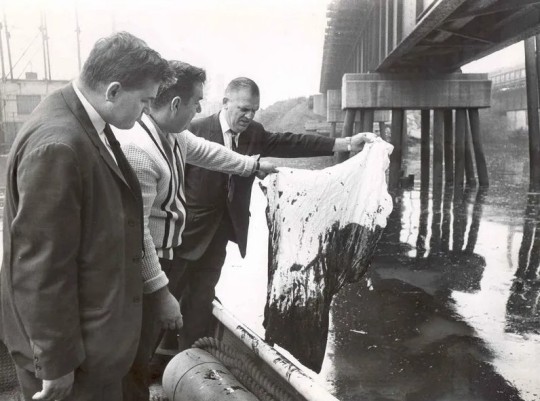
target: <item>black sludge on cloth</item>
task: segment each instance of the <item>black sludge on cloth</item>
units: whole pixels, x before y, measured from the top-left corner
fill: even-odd
[[[268,206],[266,211],[270,237],[268,266],[269,274],[264,324],[267,342],[278,344],[286,349],[308,368],[319,373],[324,358],[328,333],[330,305],[333,297],[345,283],[358,281],[368,269],[378,241],[392,208],[392,202],[387,190],[385,172],[389,163],[388,156],[393,147],[384,141],[380,140],[365,146],[363,151],[341,164],[317,171],[290,169],[280,169],[280,173],[269,176],[260,184],[268,200]]]

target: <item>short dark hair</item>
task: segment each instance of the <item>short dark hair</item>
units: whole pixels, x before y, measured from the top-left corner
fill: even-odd
[[[160,87],[152,106],[157,109],[169,103],[174,97],[179,96],[181,97],[183,103],[186,104],[193,95],[194,87],[195,83],[199,83],[204,84],[206,80],[206,73],[204,69],[191,65],[187,63],[175,60],[170,60],[169,65],[174,75],[175,81],[163,83]]]
[[[173,76],[167,61],[162,58],[158,52],[152,49],[142,40],[127,32],[119,32],[98,40],[91,51],[83,67],[81,74],[82,82],[92,89],[97,89],[98,85],[117,81],[127,89],[138,89],[149,81],[164,82],[172,80]]]
[[[258,85],[254,81],[249,78],[243,77],[239,77],[232,80],[227,86],[225,93],[226,97],[230,96],[231,93],[236,92],[242,89],[250,89],[251,95],[260,97],[260,93]]]

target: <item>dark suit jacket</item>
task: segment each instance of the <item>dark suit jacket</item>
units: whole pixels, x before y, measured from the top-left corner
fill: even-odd
[[[110,154],[100,139],[72,86],[68,85],[44,99],[18,134],[8,158],[6,202],[4,212],[4,249],[3,264],[0,274],[0,334],[18,365],[34,372],[39,379],[57,378],[79,367],[88,374],[100,378],[121,377],[127,372],[133,360],[140,334],[142,283],[140,268],[142,237],[140,207]]]
[[[232,223],[235,240],[239,247],[241,255],[245,257],[249,220],[249,211],[251,192],[254,177],[245,177],[233,176],[234,184],[234,193],[232,202],[228,202],[227,191],[228,175],[187,164],[185,175],[185,183],[187,206],[187,214],[186,225],[182,238],[182,244],[179,250],[179,256],[189,260],[197,260],[202,256],[222,219],[224,214],[227,209]],[[273,133],[266,131],[260,123],[253,121],[239,137],[237,152],[248,155],[254,155],[259,154],[263,157],[299,157],[332,155],[335,139],[314,135],[308,135],[288,133]],[[190,127],[191,132],[206,139],[223,144],[223,136],[219,120],[219,113],[208,117],[194,121]]]

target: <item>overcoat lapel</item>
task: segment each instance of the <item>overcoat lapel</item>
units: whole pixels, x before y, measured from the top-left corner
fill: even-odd
[[[62,95],[67,105],[79,122],[94,145],[98,150],[100,155],[105,161],[109,168],[129,187],[129,186],[119,168],[117,164],[113,159],[109,151],[105,146],[99,137],[99,135],[96,131],[87,113],[74,90],[71,83],[62,88]]]

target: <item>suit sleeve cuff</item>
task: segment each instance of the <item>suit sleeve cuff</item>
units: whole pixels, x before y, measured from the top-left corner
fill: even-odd
[[[43,380],[52,380],[57,379],[73,371],[82,364],[85,358],[85,353],[83,344],[80,341],[73,344],[71,348],[62,347],[57,354],[50,353],[50,357],[45,353],[40,351],[39,347],[35,345],[33,346],[34,356],[33,364],[36,378]]]

